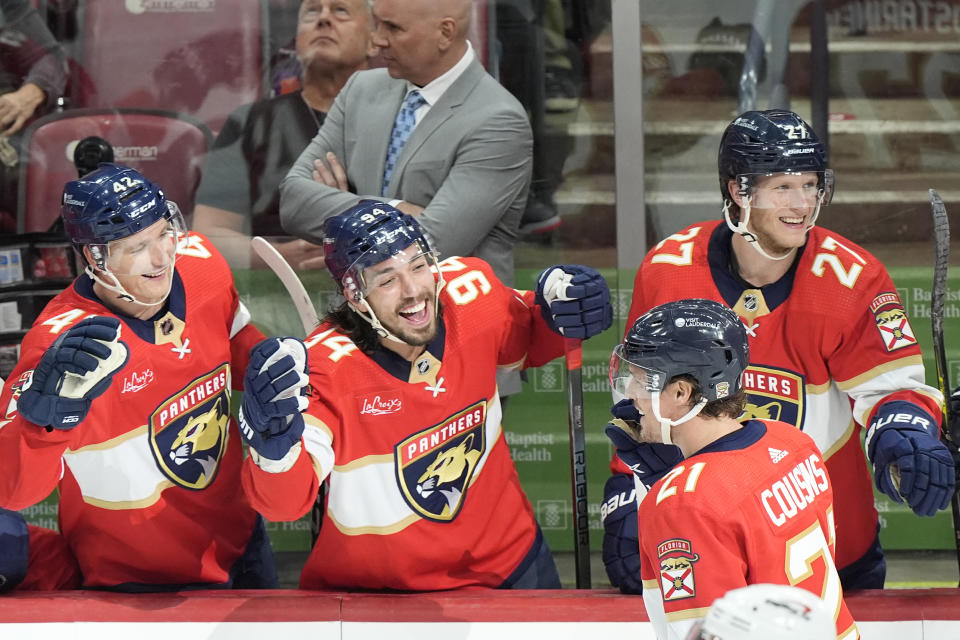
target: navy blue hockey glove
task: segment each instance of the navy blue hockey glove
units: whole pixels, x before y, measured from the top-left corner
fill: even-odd
[[[617,473],[607,479],[604,489],[604,501],[601,507],[601,519],[604,529],[602,556],[608,578],[611,584],[625,594],[642,594],[638,533],[638,512],[634,479],[629,474]]]
[[[580,265],[559,265],[544,270],[538,278],[536,293],[536,303],[540,306],[544,319],[550,328],[566,337],[584,339],[597,335],[612,325],[612,311],[609,288],[604,278],[594,269]]]
[[[129,355],[126,345],[119,340],[121,327],[117,318],[93,316],[83,320],[59,336],[43,355],[23,387],[17,406],[19,413],[29,421],[40,426],[71,430],[84,420],[94,399],[99,396],[110,386],[114,373],[125,365]]]
[[[15,588],[25,577],[27,572],[29,555],[29,533],[28,528],[22,516],[17,512],[0,508],[0,592],[9,591]]]
[[[244,381],[244,393],[239,415],[240,430],[244,439],[260,456],[273,460],[282,460],[300,440],[304,429],[304,421],[301,413],[308,405],[306,394],[308,379],[307,353],[303,342],[295,338],[269,338],[257,344],[252,350]]]
[[[874,477],[877,488],[898,503],[906,502],[917,515],[930,516],[947,507],[953,495],[955,484],[954,461],[948,449],[939,439],[937,423],[923,408],[907,401],[890,401],[879,407],[868,430],[866,441],[867,454],[874,466]]]
[[[611,408],[614,419],[605,426],[605,434],[615,447],[617,455],[633,472],[648,489],[684,458],[678,446],[659,443],[642,443],[638,441],[640,430],[639,422],[641,416],[630,399],[623,399]]]

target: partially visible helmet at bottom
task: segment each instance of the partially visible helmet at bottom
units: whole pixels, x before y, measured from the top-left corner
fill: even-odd
[[[777,584],[754,584],[729,591],[713,603],[702,622],[698,623],[687,636],[687,640],[835,640],[836,628],[832,615],[825,603],[812,593],[799,587]]]

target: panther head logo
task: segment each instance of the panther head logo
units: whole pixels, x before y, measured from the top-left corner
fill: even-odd
[[[474,434],[470,435],[455,446],[439,452],[417,481],[416,490],[421,497],[427,498],[435,492],[440,492],[445,498],[447,505],[446,512],[454,511],[459,503],[465,478],[469,477],[481,454],[480,450],[472,449]]]
[[[190,417],[186,424],[179,432],[168,453],[170,460],[175,464],[179,466],[191,460],[198,462],[203,468],[205,477],[210,478],[216,467],[218,454],[222,437],[226,434],[228,419],[228,413],[222,409],[223,399],[221,395],[211,409],[201,414]]]

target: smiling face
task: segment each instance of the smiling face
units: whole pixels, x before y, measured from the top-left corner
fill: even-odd
[[[363,64],[369,55],[374,55],[375,51],[371,43],[373,23],[371,13],[366,0],[304,0],[300,6],[296,42],[297,55],[304,68],[354,68]]]
[[[179,234],[176,225],[165,219],[161,219],[145,229],[125,238],[110,242],[107,246],[107,256],[104,264],[107,281],[115,280],[124,290],[136,299],[147,305],[161,304],[166,300],[171,284]]]
[[[754,179],[751,197],[751,211],[747,228],[757,236],[761,245],[771,254],[778,255],[803,246],[807,238],[808,227],[812,224],[819,197],[818,177],[815,172],[784,173],[758,177]],[[743,208],[744,198],[738,192],[735,180],[729,182],[730,194],[737,205]]]
[[[385,328],[408,345],[420,347],[428,344],[437,335],[438,325],[436,310],[436,280],[427,257],[417,244],[412,244],[406,250],[363,270],[364,299]],[[359,307],[361,303],[350,300],[353,305]]]

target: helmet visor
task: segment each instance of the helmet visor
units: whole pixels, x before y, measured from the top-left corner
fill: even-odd
[[[620,344],[614,349],[610,359],[608,374],[610,386],[618,396],[636,400],[647,397],[653,392],[661,391],[666,384],[667,378],[665,372],[638,364],[627,359],[624,355],[624,345]]]
[[[179,245],[187,236],[186,224],[177,205],[170,201],[166,201],[168,214],[148,227],[127,237],[112,241],[105,245],[88,245],[98,267],[117,276],[138,276],[163,273],[175,263]]]
[[[416,239],[405,250],[388,256],[380,255],[380,249],[375,247],[362,254],[345,273],[341,283],[345,292],[358,292],[365,296],[374,291],[389,292],[398,287],[402,287],[406,276],[416,277],[437,270],[437,261],[435,255],[422,239]]]
[[[749,193],[752,206],[759,209],[811,209],[829,204],[832,198],[834,187],[834,177],[832,169],[825,171],[741,174],[737,176],[737,183],[749,188],[741,188],[741,192]]]

